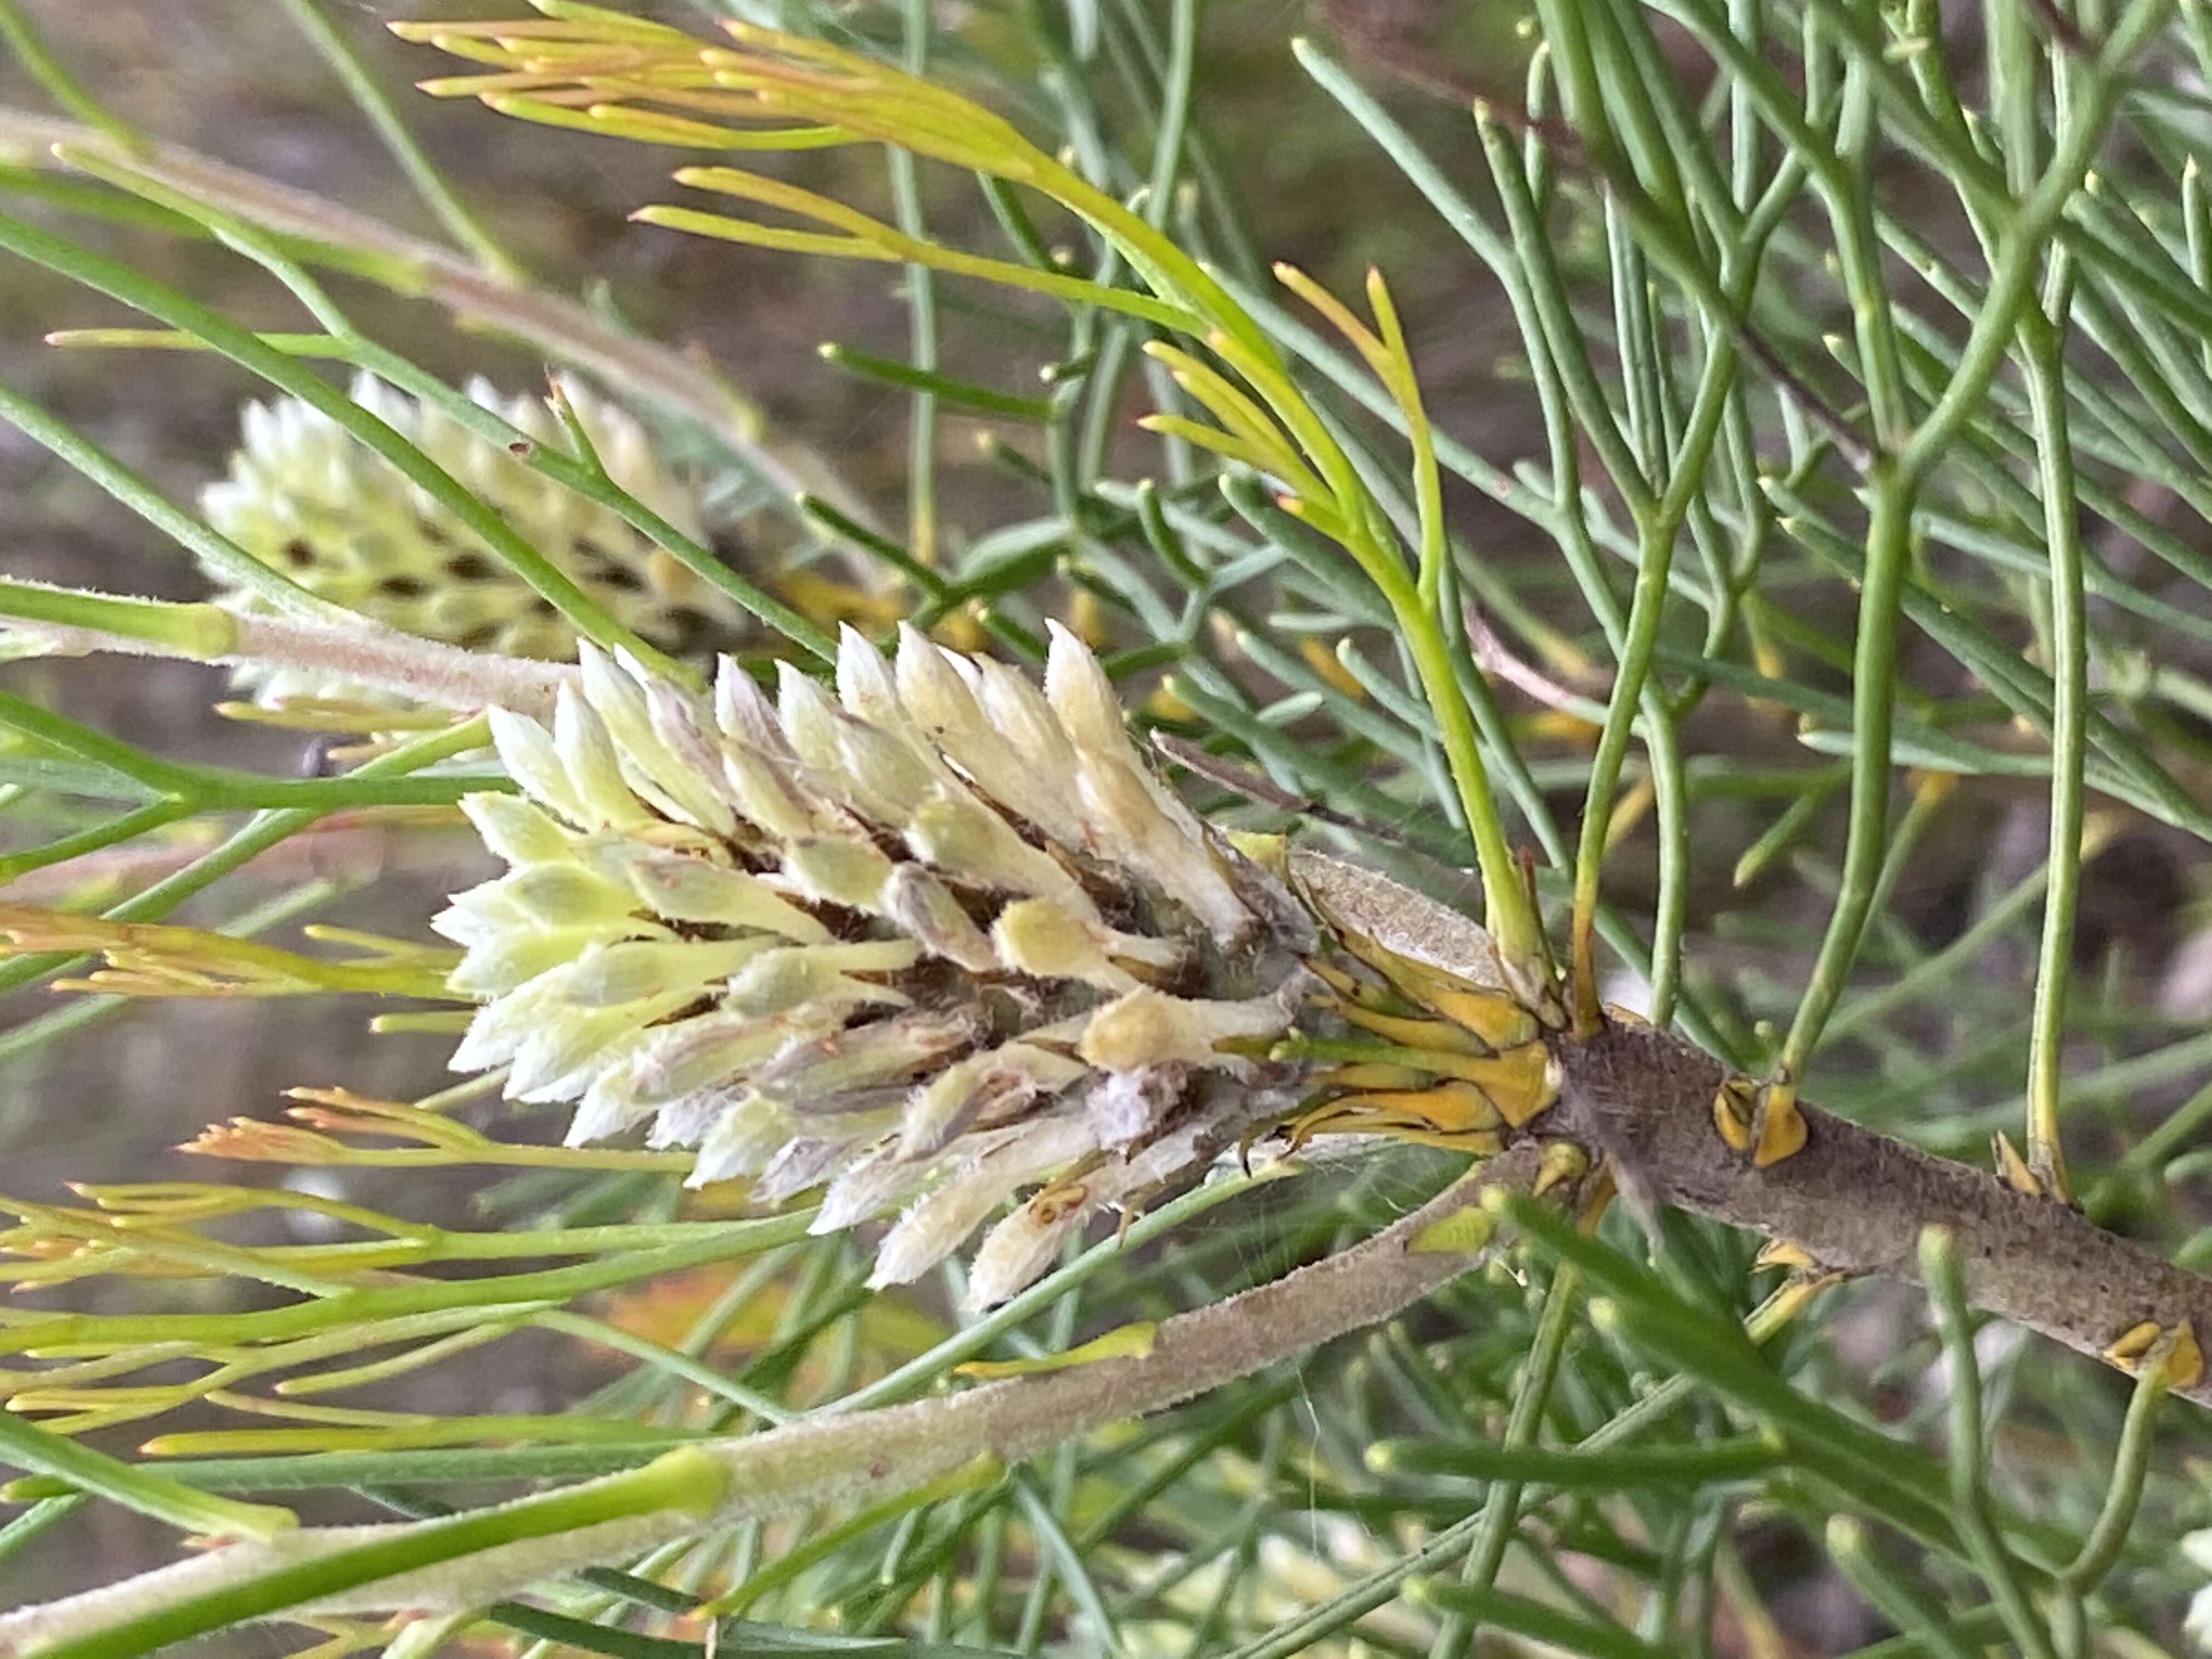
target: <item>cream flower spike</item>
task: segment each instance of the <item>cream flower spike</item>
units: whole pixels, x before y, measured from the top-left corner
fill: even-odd
[[[246,404],[228,477],[203,489],[200,504],[210,524],[258,558],[320,596],[421,636],[507,655],[564,660],[574,649],[574,630],[449,513],[310,404],[288,399]],[[728,599],[658,549],[618,515],[557,485],[500,447],[363,374],[353,382],[352,397],[481,497],[626,627],[659,647],[682,653],[702,636],[742,638],[750,622]],[[561,387],[612,480],[695,540],[704,540],[697,495],[659,463],[644,428],[628,413],[563,376]],[[570,435],[544,398],[501,396],[481,379],[468,386],[469,396],[544,444],[573,452]],[[348,688],[296,673],[241,672],[264,701],[300,695],[341,695]],[[258,610],[264,602],[245,590],[226,589],[216,601],[236,610]]]
[[[501,710],[493,719],[496,749],[523,794],[473,796],[465,809],[509,872],[455,897],[434,925],[465,951],[452,986],[483,1003],[452,1062],[462,1072],[507,1066],[510,1097],[574,1103],[572,1145],[644,1127],[651,1144],[697,1147],[693,1184],[744,1176],[764,1202],[823,1184],[823,1231],[902,1211],[881,1246],[876,1283],[908,1281],[943,1258],[1011,1199],[1042,1188],[998,1224],[976,1261],[970,1295],[981,1305],[1009,1297],[1048,1265],[1059,1243],[1106,1206],[1131,1204],[1289,1113],[1300,1068],[1264,1056],[1312,1004],[1314,934],[1286,890],[1209,830],[1155,776],[1130,739],[1105,672],[1073,635],[1054,629],[1044,692],[1002,665],[955,654],[903,629],[895,665],[848,629],[832,691],[785,665],[774,701],[726,659],[710,701],[589,647],[550,725]]]

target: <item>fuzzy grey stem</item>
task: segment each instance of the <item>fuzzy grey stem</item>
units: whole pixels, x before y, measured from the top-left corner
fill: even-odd
[[[495,705],[540,718],[549,718],[558,687],[577,673],[572,665],[470,651],[401,632],[364,619],[341,628],[265,615],[234,613],[231,647],[218,656],[204,657],[172,644],[91,629],[10,621],[7,631],[18,639],[35,640],[45,655],[131,654],[275,668],[363,684],[416,702],[471,712]]]
[[[495,1548],[432,1569],[385,1579],[295,1610],[333,1613],[451,1610],[481,1606],[549,1577],[633,1556],[690,1533],[842,1503],[872,1504],[987,1457],[1013,1463],[1109,1423],[1158,1411],[1395,1314],[1480,1261],[1483,1249],[1415,1249],[1425,1229],[1475,1203],[1475,1184],[1465,1181],[1365,1242],[1263,1286],[1164,1322],[1149,1352],[847,1417],[825,1417],[703,1447],[720,1462],[727,1499],[708,1518],[668,1510]],[[0,1654],[11,1659],[215,1589],[246,1583],[275,1569],[402,1533],[420,1522],[303,1529],[261,1542],[234,1544],[94,1591],[0,1615]],[[1537,1170],[1534,1148],[1520,1148],[1483,1166],[1479,1184],[1527,1186]]]

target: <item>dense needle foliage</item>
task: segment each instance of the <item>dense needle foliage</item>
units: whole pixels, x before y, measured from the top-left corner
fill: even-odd
[[[52,337],[128,373],[162,349],[265,382],[202,503],[168,497],[14,381],[52,319],[0,321],[0,416],[196,569],[205,603],[0,580],[12,653],[239,663],[201,671],[242,763],[219,765],[99,728],[32,661],[0,689],[2,1085],[68,1111],[70,1044],[160,1029],[178,996],[354,998],[422,1087],[407,1103],[330,1087],[192,1100],[210,1129],[128,1184],[18,1191],[0,1238],[22,1286],[0,1315],[0,1581],[11,1607],[76,1586],[45,1577],[112,1507],[148,1518],[146,1560],[180,1536],[438,1515],[526,1492],[533,1504],[342,1555],[311,1586],[271,1567],[70,1626],[53,1653],[2134,1654],[2178,1649],[2211,1522],[2197,1338],[2114,1308],[2106,1366],[1972,1311],[1979,1237],[1920,1241],[1925,1286],[1835,1282],[1786,1248],[1643,1201],[1597,1200],[1556,1144],[1540,1185],[1578,1190],[1565,1216],[1519,1197],[1491,1204],[1516,1242],[1358,1334],[1287,1355],[1140,1421],[1085,1419],[1042,1455],[878,1492],[865,1449],[791,1470],[783,1508],[401,1623],[339,1603],[250,1631],[252,1620],[418,1566],[694,1503],[708,1467],[672,1454],[957,1393],[1144,1359],[1157,1330],[1347,1252],[1464,1173],[1522,1116],[1498,1082],[1534,1025],[1439,1059],[1406,978],[1257,980],[1240,950],[1304,936],[1269,836],[1331,850],[1480,915],[1517,993],[1562,1027],[1586,990],[1791,1097],[1957,1158],[2187,1266],[2211,1261],[2212,1010],[2201,916],[2212,832],[2212,21],[2193,0],[1540,0],[1524,17],[1341,4],[1298,39],[1279,14],[1190,1],[379,9],[267,6],[263,50],[321,55],[328,91],[411,181],[438,244],[140,133],[110,111],[99,67],[53,47],[41,7],[0,0],[22,89],[59,112],[0,107],[0,253],[70,284],[115,325]],[[954,1152],[1017,1144],[1020,1110],[1087,1066],[1112,1069],[1097,1009],[1136,1010],[1147,1062],[1198,1073],[1222,1143],[1097,1139],[982,1194],[1029,1200],[1020,1273],[939,1246],[889,1272],[861,1131],[787,1120],[759,1147],[610,1048],[574,1144],[582,1038],[690,1011],[774,936],[896,1039],[957,971],[1036,982],[924,1038],[929,1064],[1089,1018],[1071,1055],[1021,1048],[984,1104],[929,1097]],[[769,430],[720,368],[630,331],[592,269],[526,271],[464,157],[429,158],[393,65],[584,166],[613,150],[665,163],[623,236],[746,244],[895,294],[904,353],[836,343],[821,373],[901,403],[907,465],[888,489],[831,434]],[[421,364],[440,311],[548,356],[548,398],[449,384]],[[612,942],[697,971],[509,1006],[496,1042],[468,1024],[550,963]],[[687,796],[672,734],[767,757],[736,814]],[[314,849],[365,824],[410,879],[340,900]],[[872,1136],[921,1062],[840,1073],[840,1109]],[[266,276],[250,312],[173,283],[176,247]],[[956,915],[939,876],[1066,908]],[[1370,1016],[1351,1038],[1294,1023],[1294,990]],[[676,891],[709,830],[748,873]],[[504,1369],[526,1364],[562,1410],[504,1413]],[[312,763],[289,775],[241,763],[295,731]],[[1319,248],[1314,276],[1272,262],[1271,235]]]

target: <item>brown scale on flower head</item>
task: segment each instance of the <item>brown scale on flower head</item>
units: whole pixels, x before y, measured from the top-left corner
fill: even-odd
[[[1042,1269],[1066,1237],[1105,1207],[1133,1200],[1289,1112],[1298,1067],[1262,1056],[1311,1007],[1313,928],[1289,892],[1200,822],[1137,755],[1104,672],[1073,635],[1055,629],[1042,691],[1004,665],[950,653],[906,629],[895,665],[848,629],[833,692],[787,666],[775,701],[726,660],[710,701],[588,648],[550,725],[495,713],[498,750],[524,795],[472,797],[465,807],[510,873],[457,896],[437,925],[467,950],[452,985],[484,1003],[453,1061],[462,1071],[507,1066],[511,1097],[575,1103],[570,1140],[590,1141],[644,1125],[653,1145],[697,1146],[694,1182],[748,1176],[764,1201],[824,1184],[822,1230],[903,1209],[880,1249],[877,1282],[912,1279],[1024,1189],[1051,1189],[998,1224],[975,1262],[974,1299],[1000,1300]]]

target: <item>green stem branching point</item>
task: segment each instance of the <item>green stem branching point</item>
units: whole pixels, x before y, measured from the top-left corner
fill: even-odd
[[[100,594],[48,585],[0,579],[0,617],[60,629],[112,635],[161,646],[177,654],[210,661],[228,655],[235,646],[239,625],[231,613],[208,603],[185,603]]]

